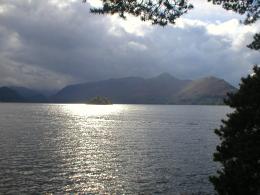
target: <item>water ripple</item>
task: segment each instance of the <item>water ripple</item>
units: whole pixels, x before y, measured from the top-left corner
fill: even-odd
[[[73,193],[106,194],[213,194],[213,189],[208,180],[208,176],[215,172],[217,166],[212,161],[212,154],[218,141],[212,130],[220,125],[220,120],[230,110],[226,107],[196,106],[160,106],[128,105],[91,106],[76,104],[72,105],[30,104],[0,104],[0,194],[13,194],[52,193],[56,194]]]

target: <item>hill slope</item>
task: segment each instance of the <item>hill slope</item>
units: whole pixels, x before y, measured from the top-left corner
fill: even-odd
[[[14,90],[7,87],[0,87],[0,102],[23,102],[24,100],[22,96],[21,96],[15,91]]]
[[[39,92],[28,88],[22,87],[10,86],[12,87],[7,87],[13,90],[18,93],[22,98],[23,96],[24,101],[29,102],[47,102],[47,98]]]
[[[178,93],[174,98],[173,102],[173,104],[175,100],[178,104],[221,104],[223,103],[223,99],[226,95],[229,92],[233,92],[237,89],[225,81],[221,79],[214,77],[207,77],[197,80],[191,82]]]
[[[68,86],[64,88],[51,98],[51,101],[58,102],[84,102],[96,96],[102,96],[107,97],[112,100],[113,103],[147,104],[221,104],[223,99],[226,95],[226,93],[236,90],[235,88],[223,80],[213,77],[209,77],[193,81],[189,80],[181,80],[174,77],[169,74],[165,73],[155,77],[147,79],[136,77],[132,77],[116,79],[112,79],[96,82],[87,83]]]
[[[0,87],[0,102],[34,102],[32,103],[41,102],[48,102],[48,99],[43,95],[41,93],[34,90],[23,87],[9,86],[11,87]]]

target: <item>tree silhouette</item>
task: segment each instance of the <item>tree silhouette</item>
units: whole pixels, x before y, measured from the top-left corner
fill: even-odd
[[[119,14],[120,17],[126,19],[126,14],[130,14],[141,18],[142,21],[152,21],[152,24],[158,24],[164,26],[170,23],[174,24],[176,19],[187,12],[188,10],[193,8],[192,4],[188,4],[187,0],[102,0],[103,4],[103,8],[95,8],[91,9],[91,13],[104,14]]]
[[[187,12],[188,10],[193,8],[193,5],[189,3],[189,0],[101,0],[104,5],[100,8],[91,8],[91,13],[104,14],[119,14],[119,16],[125,19],[126,17],[126,13],[136,16],[140,16],[142,21],[152,21],[153,24],[166,25],[169,23],[175,23],[175,20]],[[227,10],[232,10],[240,14],[246,14],[247,16],[244,22],[246,24],[252,23],[259,19],[260,15],[260,11],[259,7],[260,3],[259,0],[208,0],[208,1],[218,5],[222,5],[223,8]],[[86,0],[82,1],[86,3]]]
[[[217,171],[217,175],[210,177],[210,181],[214,184],[215,190],[221,195],[260,195],[260,68],[256,66],[254,68],[254,73],[246,78],[242,78],[239,90],[233,94],[228,94],[228,98],[225,100],[225,104],[235,109],[233,113],[229,114],[227,120],[223,120],[223,125],[214,131],[220,137],[221,143],[214,154],[214,161],[222,163],[222,169]],[[241,14],[248,13],[244,23],[249,24],[255,22],[259,19],[260,5],[260,1],[241,1],[233,2],[232,0],[226,1],[217,1],[217,0],[212,3],[218,4],[222,2],[223,7],[228,10],[233,10]],[[255,50],[260,50],[260,32],[254,35],[254,40],[248,47]]]
[[[222,120],[223,124],[220,128],[215,130],[215,133],[220,137],[221,143],[217,148],[217,152],[214,155],[214,161],[220,162],[222,165],[222,169],[217,171],[217,176],[210,177],[210,181],[213,183],[218,194],[229,195],[255,195],[260,194],[260,68],[256,66],[254,68],[254,73],[250,75],[246,78],[242,78],[242,82],[238,91],[233,94],[228,94],[228,98],[225,100],[225,104],[235,109],[233,113],[229,114],[227,120]]]
[[[260,50],[260,33],[256,34],[255,33],[254,40],[250,45],[247,46],[250,48],[256,50]]]
[[[244,22],[245,24],[249,24],[254,22],[259,19],[260,15],[260,1],[258,0],[207,0],[213,2],[213,4],[222,5],[223,8],[227,10],[231,10],[236,12],[240,14],[246,14],[246,18]]]

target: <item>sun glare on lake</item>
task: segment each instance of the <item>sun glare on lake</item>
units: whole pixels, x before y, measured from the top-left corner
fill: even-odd
[[[121,112],[124,110],[127,110],[127,106],[123,105],[98,105],[80,104],[68,104],[63,107],[65,112],[68,112],[73,115],[90,117],[93,116],[101,116],[113,114]]]

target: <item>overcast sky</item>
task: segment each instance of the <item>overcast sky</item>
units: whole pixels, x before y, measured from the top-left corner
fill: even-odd
[[[96,0],[90,0],[86,5],[77,0],[0,0],[0,86],[7,85],[16,85],[29,87],[37,89],[58,89],[73,83],[129,76],[136,76],[149,77],[157,75],[163,72],[167,72],[178,78],[189,79],[194,79],[206,76],[214,76],[222,78],[237,86],[241,76],[248,74],[253,64],[259,63],[260,59],[259,52],[248,49],[246,45],[252,41],[253,34],[260,30],[259,23],[249,26],[245,26],[239,23],[241,16],[224,10],[220,7],[211,5],[204,0],[193,0],[195,8],[188,14],[178,20],[175,26],[160,27],[140,22],[138,18],[129,17],[126,21],[114,16],[104,16],[89,14],[89,7],[100,3]]]

